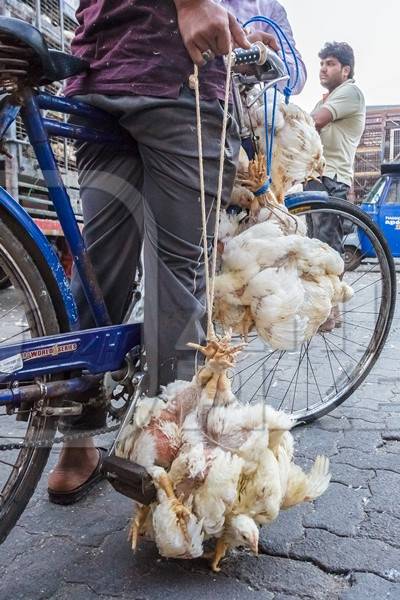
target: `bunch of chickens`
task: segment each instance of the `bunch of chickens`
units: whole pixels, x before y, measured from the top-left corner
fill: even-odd
[[[210,555],[213,570],[220,570],[219,564],[229,548],[243,546],[256,553],[258,549],[259,525],[269,524],[276,519],[281,509],[286,509],[303,501],[315,499],[325,491],[330,479],[328,458],[318,457],[308,475],[293,463],[293,439],[290,433],[292,422],[289,416],[263,404],[241,405],[233,395],[227,373],[242,347],[233,347],[228,338],[210,340],[206,347],[192,345],[205,355],[205,363],[190,382],[177,381],[167,386],[160,397],[143,399],[130,422],[122,431],[116,446],[116,454],[145,467],[153,479],[157,492],[157,500],[151,506],[139,506],[133,521],[131,531],[132,545],[135,549],[140,535],[145,535],[155,541],[161,555],[165,557],[187,559],[205,556],[204,544],[207,539],[216,539],[215,549]]]
[[[237,179],[231,203],[243,208],[242,213],[222,213],[218,243],[221,254],[220,272],[215,281],[214,317],[223,327],[225,331],[232,330],[245,338],[254,329],[273,349],[294,350],[313,337],[329,318],[334,308],[352,298],[353,291],[341,278],[344,271],[344,261],[337,252],[321,241],[307,237],[306,221],[289,214],[282,201],[290,188],[322,173],[324,165],[320,138],[310,117],[300,108],[280,102],[276,109],[275,138],[271,173],[272,179],[271,187],[260,196],[255,193],[267,180],[265,155],[260,150],[253,161],[249,161],[245,152],[241,153]],[[256,103],[249,112],[249,120],[262,149],[265,138],[264,107]]]

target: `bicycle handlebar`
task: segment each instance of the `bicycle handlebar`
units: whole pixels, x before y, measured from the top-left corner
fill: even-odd
[[[233,66],[247,65],[268,66],[275,71],[278,77],[283,77],[288,74],[284,63],[278,55],[264,44],[261,42],[257,42],[253,44],[251,48],[247,50],[238,48],[233,51]]]

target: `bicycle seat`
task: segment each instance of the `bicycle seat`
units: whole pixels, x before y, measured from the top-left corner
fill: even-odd
[[[89,65],[86,61],[57,50],[49,49],[42,33],[34,26],[24,21],[15,18],[0,16],[0,79],[12,79],[35,85],[47,84],[56,81],[60,81],[88,70]]]

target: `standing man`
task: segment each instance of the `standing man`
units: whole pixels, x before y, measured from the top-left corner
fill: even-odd
[[[319,54],[320,61],[320,82],[327,92],[313,110],[312,115],[321,137],[326,163],[324,174],[319,182],[312,181],[304,188],[308,191],[326,191],[329,195],[346,200],[352,183],[355,154],[365,127],[366,109],[364,95],[355,83],[354,76],[355,59],[353,49],[346,43],[333,42],[326,44]],[[311,235],[327,243],[341,254],[343,253],[344,223],[342,217],[322,214],[311,217]],[[334,307],[330,316],[320,331],[330,331],[335,327],[340,327],[341,323],[338,307]]]
[[[346,43],[333,42],[326,44],[319,54],[320,61],[320,82],[327,92],[313,110],[312,115],[317,129],[320,133],[323,146],[326,165],[323,176],[320,182],[310,182],[305,189],[311,191],[326,191],[329,195],[347,200],[353,177],[353,168],[356,151],[365,127],[366,109],[364,95],[355,83],[354,76],[355,59],[353,49]],[[331,216],[313,217],[313,235],[327,243],[339,252],[343,253],[343,222],[339,217]]]

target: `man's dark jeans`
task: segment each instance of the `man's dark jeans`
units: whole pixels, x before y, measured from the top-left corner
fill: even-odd
[[[329,244],[332,248],[336,250],[342,255],[344,248],[343,243],[346,224],[344,219],[338,215],[318,213],[307,218],[309,233],[311,236]],[[304,191],[318,191],[327,192],[329,196],[347,200],[350,187],[347,185],[329,177],[323,176],[320,181],[312,180],[304,187]]]

